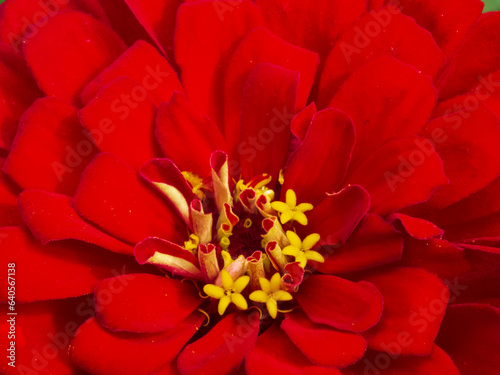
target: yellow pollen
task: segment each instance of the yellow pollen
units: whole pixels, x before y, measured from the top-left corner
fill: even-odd
[[[231,302],[240,310],[247,310],[248,305],[246,300],[241,293],[246,287],[250,281],[250,277],[246,275],[240,277],[235,281],[226,270],[221,270],[222,287],[211,284],[206,284],[203,289],[206,294],[211,297],[219,300],[218,309],[219,314],[223,315]]]
[[[310,234],[302,241],[297,234],[292,231],[287,231],[286,234],[287,237],[290,242],[290,245],[285,247],[282,251],[283,254],[294,257],[296,262],[300,262],[300,266],[304,268],[309,260],[315,261],[321,263],[325,261],[322,255],[315,251],[311,250],[318,242],[320,239],[320,235],[316,233]]]
[[[265,303],[268,311],[270,315],[273,319],[276,318],[278,310],[277,303],[279,301],[288,301],[293,299],[291,294],[281,289],[281,276],[279,273],[275,273],[272,277],[270,281],[265,278],[259,278],[259,282],[261,289],[253,292],[250,294],[249,299],[255,302]]]
[[[190,251],[195,254],[199,244],[199,237],[194,234],[192,234],[189,236],[189,240],[184,242],[184,245],[185,249]]]
[[[252,225],[252,220],[248,218],[244,221],[244,224],[243,224],[245,228],[250,228]]]
[[[195,173],[182,171],[181,173],[184,177],[189,183],[191,185],[193,193],[197,195],[199,199],[203,200],[205,197],[205,195],[201,189],[202,188],[204,187],[203,179]]]
[[[306,216],[303,212],[309,211],[313,209],[313,205],[309,203],[302,203],[297,206],[297,198],[295,193],[292,189],[288,189],[286,193],[286,202],[277,201],[271,202],[271,207],[276,211],[280,213],[280,220],[282,224],[284,224],[292,220],[296,221],[302,225],[307,225],[308,221]]]

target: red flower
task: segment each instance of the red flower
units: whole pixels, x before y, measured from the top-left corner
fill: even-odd
[[[250,1],[208,0],[192,2],[138,1],[9,0],[0,7],[1,118],[0,144],[2,160],[0,222],[1,257],[10,277],[0,293],[11,315],[6,327],[8,357],[2,359],[2,370],[7,373],[175,374],[283,373],[304,374],[494,374],[498,367],[500,315],[497,283],[500,278],[499,121],[500,13],[481,15],[481,2],[383,1],[362,1]]]

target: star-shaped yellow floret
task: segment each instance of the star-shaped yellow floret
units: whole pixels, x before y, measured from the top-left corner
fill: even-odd
[[[271,203],[271,207],[276,211],[280,213],[280,220],[283,225],[291,220],[294,220],[303,225],[307,225],[308,221],[306,216],[303,212],[309,211],[313,209],[313,205],[308,203],[302,203],[297,206],[297,198],[295,193],[292,189],[288,189],[286,193],[286,203],[279,201],[275,201]]]
[[[322,263],[324,262],[323,256],[319,253],[315,251],[311,250],[317,243],[320,239],[320,234],[314,233],[309,235],[302,241],[296,233],[292,231],[287,231],[286,234],[287,237],[290,242],[290,245],[285,247],[281,252],[286,255],[295,257],[295,261],[300,262],[300,265],[303,269],[306,265],[308,260],[311,260]]]
[[[293,298],[291,294],[281,289],[281,276],[279,273],[275,273],[272,277],[270,281],[265,278],[259,278],[259,283],[262,290],[255,291],[251,293],[249,297],[251,301],[262,303],[266,303],[267,310],[272,318],[276,318],[278,310],[277,305],[277,301],[288,301]]]
[[[246,310],[248,306],[247,302],[241,293],[246,287],[250,281],[250,277],[245,275],[240,277],[235,281],[226,270],[221,270],[222,287],[211,284],[206,284],[203,289],[206,294],[212,298],[219,299],[218,310],[219,314],[222,316],[231,302],[241,310]]]

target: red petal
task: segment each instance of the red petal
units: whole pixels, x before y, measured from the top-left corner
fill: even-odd
[[[99,321],[108,329],[115,331],[126,331],[148,333],[155,333],[173,329],[187,318],[203,301],[199,296],[197,291],[191,283],[185,283],[164,277],[147,274],[131,274],[107,279],[100,282],[95,291],[96,310]]]
[[[15,338],[8,335],[10,325],[7,321],[12,315],[0,323],[1,331],[1,346],[6,349],[10,348],[10,341],[15,341],[15,367],[9,366],[10,359],[4,354],[0,359],[0,371],[7,375],[32,374],[57,374],[64,375],[74,374],[76,369],[71,365],[68,354],[69,345],[79,325],[84,320],[94,311],[89,308],[88,297],[84,298],[75,298],[59,301],[40,302],[25,304],[18,304],[14,307],[17,313],[15,317]]]
[[[18,126],[19,119],[24,112],[41,93],[27,68],[23,59],[15,55],[14,51],[7,45],[0,44],[0,149],[9,150],[16,133]],[[0,21],[0,29],[3,24]],[[7,5],[4,5],[4,12]]]
[[[314,80],[319,58],[316,54],[287,43],[272,34],[264,28],[258,28],[250,32],[240,44],[229,60],[224,79],[224,109],[225,135],[229,144],[236,146],[239,135],[238,130],[240,122],[240,118],[245,81],[252,69],[261,63],[270,63],[290,70],[299,72],[300,76],[297,89],[296,108],[301,109],[305,106]]]
[[[299,203],[306,202],[315,205],[325,198],[327,193],[338,191],[348,165],[355,140],[354,128],[351,121],[347,115],[335,109],[329,109],[317,113],[314,117],[302,144],[290,160],[284,175],[284,184],[281,191],[285,192],[289,189],[294,189]]]
[[[295,108],[299,76],[298,72],[292,71],[267,63],[262,63],[253,68],[246,81],[243,91],[239,140],[237,149],[240,160],[242,175],[245,180],[249,180],[258,175],[268,173],[276,183],[280,169],[284,166],[291,139],[290,122],[295,113]]]
[[[383,54],[388,54],[401,61],[416,68],[420,73],[434,77],[441,68],[444,61],[444,56],[431,35],[424,29],[418,26],[412,18],[402,15],[397,8],[391,6],[372,12],[368,13],[353,24],[352,28],[343,34],[329,54],[321,77],[320,92],[318,101],[320,107],[325,106],[349,75],[366,63]],[[367,104],[361,98],[360,103]],[[398,78],[394,77],[397,83]]]
[[[436,189],[448,182],[444,173],[442,161],[428,140],[420,137],[411,137],[388,142],[381,147],[352,173],[347,179],[347,184],[358,184],[367,190],[371,198],[371,212],[381,215],[385,215],[402,208],[427,200]]]
[[[131,79],[144,88],[147,92],[154,104],[157,106],[163,102],[167,102],[171,97],[174,91],[182,92],[182,88],[175,72],[166,59],[161,56],[153,46],[141,40],[137,42],[128,49],[114,62],[87,85],[80,96],[82,102],[86,104],[95,97],[101,89],[120,77],[125,76]]]
[[[17,203],[17,196],[19,192],[19,188],[9,179],[7,175],[3,173],[2,168],[5,159],[0,158],[0,227],[22,225],[23,223],[21,216],[18,210]]]
[[[291,124],[291,129],[293,134],[302,142],[305,138],[308,130],[314,116],[317,112],[316,106],[314,102],[306,107],[301,111],[292,119]]]
[[[382,55],[357,70],[347,79],[328,106],[337,108],[349,115],[352,119],[356,134],[356,144],[354,149],[350,168],[354,168],[363,162],[387,141],[419,134],[427,121],[436,102],[436,92],[429,77],[418,73],[415,69],[391,57]]]
[[[178,353],[186,343],[197,331],[202,322],[199,315],[192,317],[175,328],[163,333],[151,334],[140,334],[125,332],[112,333],[101,327],[95,319],[90,319],[79,328],[73,341],[70,355],[73,363],[86,372],[93,373],[115,375],[145,375],[153,373],[174,360]]]
[[[431,0],[422,0],[418,1],[410,0],[390,0],[385,3],[393,4],[399,7],[402,12],[413,18],[423,27],[430,31],[438,44],[448,57],[452,55],[458,45],[462,42],[464,37],[480,15],[483,8],[482,2],[478,0],[443,0],[439,1]]]
[[[74,239],[100,246],[112,251],[129,255],[133,255],[133,248],[130,246],[108,235],[89,224],[80,217],[71,206],[71,197],[37,190],[24,190],[19,197],[19,210],[22,214],[25,222],[35,237],[44,245],[50,242],[68,239]]]
[[[372,282],[382,293],[384,300],[384,310],[379,323],[365,334],[369,348],[394,354],[427,355],[431,353],[434,340],[437,334],[446,309],[450,294],[447,287],[437,277],[422,269],[412,268],[400,268],[378,273],[373,276],[365,277],[365,280]]]
[[[389,218],[394,224],[398,229],[401,229],[412,237],[418,239],[429,239],[435,237],[442,237],[443,234],[443,230],[439,228],[434,224],[432,222],[398,213],[392,214]]]
[[[10,153],[4,165],[4,170],[17,184],[26,189],[38,189],[65,194],[73,194],[79,182],[81,174],[87,165],[95,155],[97,150],[91,139],[89,139],[78,121],[76,110],[70,104],[55,98],[43,98],[34,102],[21,119],[20,126]]]
[[[358,0],[347,2],[340,0],[319,0],[312,3],[299,0],[258,0],[257,3],[262,9],[269,28],[276,34],[292,44],[317,52],[324,58],[338,37],[349,25],[366,11],[366,1]]]
[[[152,38],[164,53],[172,54],[172,49],[175,26],[176,11],[183,1],[181,0],[170,0],[166,1],[160,0],[151,0],[147,2],[136,0],[124,0],[137,19]]]
[[[147,263],[155,265],[181,277],[199,280],[203,279],[199,266],[198,258],[194,256],[191,252],[180,246],[171,242],[157,238],[147,238],[136,245],[134,252],[137,262],[142,265]]]
[[[120,38],[111,30],[88,15],[77,12],[65,12],[56,15],[48,21],[47,25],[40,29],[33,37],[26,39],[24,46],[25,57],[41,89],[49,96],[55,96],[69,101],[74,100],[87,83],[92,79],[104,68],[114,61],[126,48]]]
[[[298,348],[315,364],[319,366],[342,368],[352,364],[362,358],[366,350],[367,345],[365,339],[358,333],[342,332],[323,325],[316,324],[311,322],[304,313],[299,311],[287,314],[285,320],[282,322],[281,327]]]
[[[128,257],[106,252],[94,246],[78,242],[65,242],[43,246],[21,227],[9,227],[0,229],[0,240],[2,250],[0,254],[1,261],[5,264],[15,262],[17,270],[22,270],[16,276],[16,299],[18,303],[42,300],[67,298],[92,293],[99,280],[118,274],[122,268],[133,264]],[[0,293],[2,302],[7,301],[7,288],[4,288]]]
[[[366,330],[377,323],[382,313],[383,303],[381,294],[373,284],[363,281],[356,283],[334,276],[324,275],[314,275],[303,281],[300,287],[299,292],[295,294],[297,301],[304,311],[313,322],[320,324],[326,324],[335,328],[352,332],[357,332]]]
[[[448,310],[439,333],[438,340],[439,345],[448,353],[460,370],[462,375],[488,374],[493,374],[497,373],[500,366],[500,341],[498,333],[500,330],[500,309],[491,306],[480,304],[465,304],[461,305],[450,306]]]
[[[244,0],[236,2],[229,0],[212,0],[187,3],[180,6],[177,14],[175,40],[175,59],[181,70],[182,82],[188,99],[202,114],[207,115],[217,124],[222,112],[221,102],[222,98],[222,76],[231,52],[248,32],[261,24],[260,13],[250,0]]]
[[[313,365],[297,348],[290,340],[283,331],[272,325],[264,334],[260,335],[255,346],[246,357],[245,362],[245,367],[247,375],[257,375],[273,373],[283,373],[297,375],[341,375],[338,369],[319,367]]]
[[[342,375],[365,375],[369,374],[386,375],[460,375],[460,373],[450,357],[441,349],[434,344],[430,356],[403,356],[372,351],[368,351],[364,359],[357,364],[342,371]]]
[[[438,239],[430,239],[423,241],[405,237],[403,257],[403,264],[410,267],[418,267],[423,268],[437,275],[442,279],[446,279],[450,280],[471,270],[471,264],[467,258],[464,250],[457,246],[444,240]]]
[[[147,161],[157,156],[157,147],[153,136],[154,120],[156,113],[156,108],[149,97],[147,91],[135,82],[128,78],[122,77],[113,82],[100,91],[98,95],[78,113],[84,127],[89,131],[100,150],[104,152],[109,152],[118,156],[138,170]]]
[[[238,312],[226,316],[218,323],[204,336],[198,340],[184,348],[178,359],[178,366],[179,372],[183,375],[197,374],[212,375],[216,375],[230,373],[238,368],[248,352],[255,344],[259,331],[259,315],[255,312],[250,314]]]
[[[492,12],[481,17],[477,23],[466,36],[463,42],[452,57],[446,70],[438,83],[439,93],[440,99],[446,99],[467,92],[485,76],[500,69],[500,13],[496,12]]]
[[[476,242],[482,238],[494,240],[498,241],[500,244],[500,212],[478,219],[468,222],[448,227],[445,227],[446,238],[455,242],[461,242],[467,240],[472,240],[472,242]]]
[[[354,230],[369,209],[370,203],[370,198],[367,192],[360,186],[352,185],[346,187],[337,193],[328,194],[327,197],[308,214],[308,224],[306,228],[308,233],[319,233],[321,238],[320,244],[325,244],[329,245],[334,244],[344,243]],[[299,233],[305,233],[301,226]]]
[[[460,97],[441,105],[439,109],[446,110],[447,114],[431,121],[424,130],[423,135],[434,142],[436,149],[443,161],[445,173],[450,181],[449,185],[437,191],[426,205],[436,209],[444,208],[476,192],[490,184],[500,173],[500,130],[499,122],[494,114],[483,106],[479,104],[474,110],[456,111],[456,103],[463,103],[467,101],[467,97]]]
[[[334,274],[341,274],[368,269],[400,260],[402,255],[402,246],[403,242],[402,237],[393,229],[392,225],[376,215],[368,214],[363,219],[358,227],[345,243],[345,244],[337,248],[333,246],[326,246],[320,249],[325,259],[325,263],[315,263],[313,266],[323,273]]]
[[[160,106],[157,112],[155,134],[164,154],[175,162],[181,170],[195,173],[203,177],[209,177],[211,173],[209,160],[212,153],[217,150],[225,150],[226,148],[224,139],[217,126],[206,117],[199,114],[181,94],[174,93],[170,101]]]
[[[173,242],[182,241],[183,226],[177,215],[172,212],[165,201],[160,198],[146,186],[133,169],[115,157],[109,154],[99,154],[92,162],[84,173],[80,184],[73,200],[73,207],[84,217],[118,238],[125,240],[132,243],[136,243],[148,237],[157,237],[166,238]]]

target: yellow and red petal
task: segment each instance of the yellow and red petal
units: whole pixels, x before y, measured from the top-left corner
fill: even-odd
[[[167,238],[173,242],[180,243],[184,240],[182,235],[184,225],[163,200],[140,179],[136,171],[113,155],[109,154],[99,154],[86,169],[72,203],[77,212],[109,233],[120,239],[133,243],[137,243],[148,237],[154,237]]]
[[[259,329],[259,314],[254,312],[249,314],[241,312],[236,312],[226,316],[209,331],[206,335],[194,342],[186,346],[178,358],[178,366],[179,372],[183,375],[193,375],[197,374],[214,375],[229,373],[238,369],[247,354],[252,348],[257,340]]]
[[[190,283],[185,283],[165,277],[148,274],[128,274],[107,279],[100,282],[94,292],[95,307],[100,324],[112,331],[124,331],[144,333],[155,333],[167,331],[181,325],[197,308],[203,301],[195,287]]]
[[[369,282],[363,281],[355,283],[335,276],[323,275],[313,275],[303,281],[298,292],[294,296],[297,301],[307,315],[314,323],[325,324],[335,328],[352,332],[357,332],[364,331],[377,324],[382,314],[383,304],[383,299],[381,294],[375,285]]]

